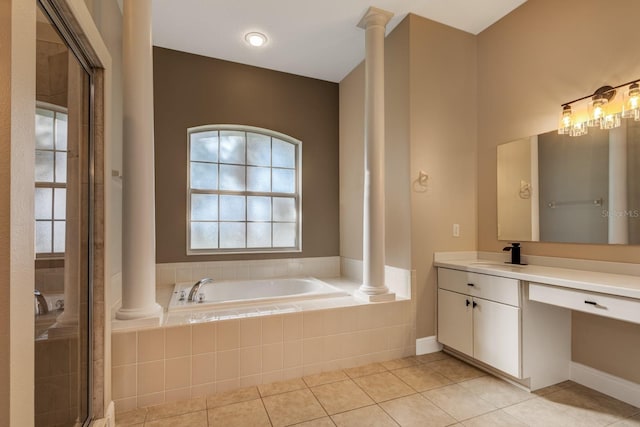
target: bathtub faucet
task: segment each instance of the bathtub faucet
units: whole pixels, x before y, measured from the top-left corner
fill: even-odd
[[[213,283],[213,279],[209,278],[203,278],[194,284],[191,289],[189,293],[187,301],[192,302],[196,300],[196,296],[198,293],[201,287],[208,283]]]
[[[36,314],[40,315],[47,314],[49,310],[48,309],[48,305],[46,300],[43,295],[39,290],[35,289],[34,290],[34,295],[36,303]]]

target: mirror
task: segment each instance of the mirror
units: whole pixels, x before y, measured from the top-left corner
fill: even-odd
[[[539,135],[524,138],[497,146],[497,208],[498,240],[607,244],[640,244],[640,122],[623,118],[622,126],[611,130],[589,129],[589,133],[579,137],[558,134],[556,130]]]

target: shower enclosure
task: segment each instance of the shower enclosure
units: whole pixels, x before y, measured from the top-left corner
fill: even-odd
[[[93,78],[91,69],[65,23],[51,2],[44,0],[38,2],[36,29],[36,98],[35,123],[36,128],[34,192],[35,238],[35,281],[34,285],[35,347],[35,426],[80,426],[88,424],[91,411],[91,357],[92,211],[91,207],[93,171],[92,126],[91,119]]]

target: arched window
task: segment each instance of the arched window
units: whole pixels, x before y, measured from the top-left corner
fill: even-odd
[[[187,254],[270,252],[301,251],[301,142],[288,136],[265,129],[246,126],[224,125],[210,125],[188,129],[188,189]]]

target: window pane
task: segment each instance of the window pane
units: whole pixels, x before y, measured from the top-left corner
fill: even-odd
[[[191,249],[199,249],[218,248],[218,223],[212,222],[203,223],[201,222],[191,222]]]
[[[296,188],[295,183],[295,174],[294,170],[286,169],[273,169],[272,172],[273,176],[272,180],[272,184],[273,192],[278,193],[294,193]]]
[[[191,133],[190,137],[190,160],[193,161],[218,162],[218,131],[210,131],[206,132]]]
[[[271,139],[269,136],[252,133],[247,133],[247,164],[258,166],[271,166]]]
[[[57,253],[65,252],[65,221],[54,221],[54,232],[53,247],[53,251]]]
[[[225,221],[245,221],[245,196],[240,196],[220,195],[220,220]]]
[[[273,221],[285,221],[296,222],[296,215],[295,200],[292,198],[281,198],[273,197]]]
[[[52,252],[52,222],[48,221],[36,221],[35,240],[36,252],[41,253],[48,253]]]
[[[270,168],[262,167],[247,167],[247,191],[270,192],[271,190],[271,177]]]
[[[220,248],[245,248],[245,223],[229,223],[222,222],[220,225]]]
[[[218,195],[200,194],[191,194],[191,220],[218,220]]]
[[[53,149],[54,147],[53,143],[54,115],[52,111],[40,109],[36,109],[35,125],[36,141],[36,149]]]
[[[296,227],[297,227],[295,223],[273,223],[273,247],[294,247],[296,244]]]
[[[295,168],[295,148],[294,144],[286,142],[273,138],[272,159],[274,168],[275,167]]]
[[[191,170],[190,171],[191,188],[196,189],[203,189],[216,190],[218,187],[217,164],[194,163],[192,162],[190,166]]]
[[[56,150],[67,150],[67,137],[68,119],[67,114],[61,113],[56,113],[55,128],[55,146]]]
[[[247,223],[247,247],[252,248],[267,247],[271,247],[271,223]]]
[[[251,197],[251,196],[247,198],[247,217],[248,221],[271,221],[271,197]]]
[[[62,220],[66,220],[66,189],[61,189],[59,188],[54,190],[54,219]]]
[[[245,132],[229,131],[220,131],[220,162],[222,163],[245,164]]]
[[[35,177],[35,182],[53,182],[54,175],[53,166],[53,152],[49,152],[36,150]]]
[[[51,188],[35,188],[35,219],[52,219],[52,197],[53,193]]]
[[[66,183],[67,179],[67,152],[57,152],[56,154],[55,177],[55,181],[59,183]]]
[[[245,166],[240,166],[226,165],[220,164],[220,190],[237,191],[245,191]]]

